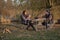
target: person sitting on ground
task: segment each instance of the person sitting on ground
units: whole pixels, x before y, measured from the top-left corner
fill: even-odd
[[[21,22],[26,25],[27,25],[27,29],[26,27],[27,31],[30,26],[34,29],[33,30],[37,31],[36,30],[35,27],[34,27],[31,19],[31,15],[29,15],[26,11],[25,9],[21,15]]]
[[[51,24],[53,19],[53,18],[52,14],[51,14],[49,9],[47,9],[45,14],[44,17],[46,20],[43,21],[45,22],[41,23],[46,26],[46,30],[49,26],[48,24]]]

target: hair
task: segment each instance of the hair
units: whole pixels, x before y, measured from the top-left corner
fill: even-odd
[[[22,14],[25,15],[26,10],[24,10]]]

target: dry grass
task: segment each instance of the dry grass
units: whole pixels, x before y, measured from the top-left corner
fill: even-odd
[[[58,26],[54,25],[53,28],[52,28],[48,30],[47,30],[43,27],[42,29],[42,26],[37,26],[39,30],[39,31],[36,32],[31,29],[27,31],[25,28],[26,28],[26,25],[18,24],[17,23],[15,24],[19,26],[8,25],[4,25],[0,24],[0,39],[9,40],[60,40],[60,25],[59,27],[60,23]],[[53,15],[54,13],[54,18],[55,20],[60,19],[60,8],[59,10],[60,6],[58,7],[53,7],[52,10]],[[42,12],[40,11],[35,11],[29,10],[28,9],[29,13],[32,13],[30,14],[34,17],[37,15],[41,13],[42,15]],[[11,16],[16,15],[14,10],[14,13],[12,9],[10,10],[5,11],[8,13],[12,13],[8,15],[13,15]],[[7,28],[13,33],[8,34],[10,33],[3,33],[1,32],[5,29]],[[7,19],[4,19],[3,18],[2,23],[3,21],[6,22],[5,20]],[[19,14],[20,14],[18,10],[16,13]],[[19,17],[18,15],[17,19]],[[8,22],[10,22],[9,19]],[[20,12],[22,12],[21,10]],[[3,13],[5,13],[4,11]],[[43,11],[43,13],[44,13],[44,12]],[[13,13],[15,14],[12,14]],[[39,15],[39,16],[40,16],[41,15]]]
[[[2,37],[1,39],[4,39],[4,40],[60,40],[60,31],[59,31],[60,30],[60,26],[55,25],[52,29],[46,30],[46,29],[41,29],[43,27],[39,26],[40,30],[36,32],[31,29],[29,30],[28,31],[24,29],[25,28],[27,27],[25,25],[20,25],[19,23],[20,27],[17,26],[15,27],[15,26],[11,26],[11,25],[2,25],[0,27],[4,26],[10,30],[12,33],[4,33],[3,35],[0,31],[0,37]],[[21,27],[24,27],[24,28],[21,28]],[[56,26],[56,27],[55,26]],[[56,28],[57,27],[57,28]],[[0,30],[1,31],[1,30]]]

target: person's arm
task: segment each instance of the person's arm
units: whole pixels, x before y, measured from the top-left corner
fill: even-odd
[[[24,20],[27,20],[24,16],[23,14],[22,17]]]
[[[30,14],[27,18],[27,20],[31,20],[31,16]]]

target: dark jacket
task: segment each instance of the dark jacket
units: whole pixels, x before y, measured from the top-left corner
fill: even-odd
[[[45,18],[50,18],[51,14],[49,13],[47,14],[45,14]]]

